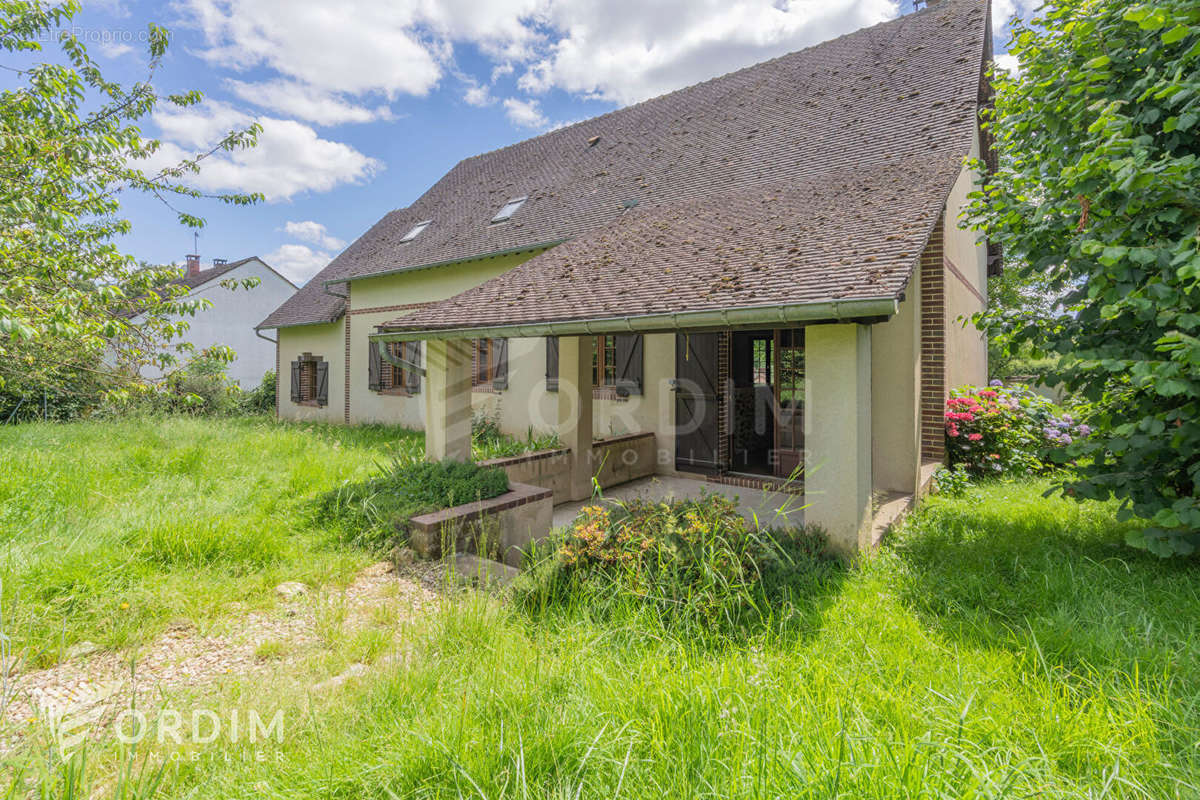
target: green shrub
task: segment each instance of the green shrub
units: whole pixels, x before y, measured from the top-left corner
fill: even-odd
[[[585,508],[547,557],[517,586],[516,601],[527,608],[576,603],[600,614],[630,603],[650,608],[668,624],[694,627],[696,631],[733,631],[761,621],[785,606],[789,593],[808,590],[830,574],[836,564],[826,553],[824,536],[807,530],[759,530],[737,513],[736,502],[723,496],[706,494],[699,499],[667,503],[634,502]]]
[[[1042,396],[1022,386],[1004,386],[994,380],[987,388],[966,387],[953,391],[946,404],[945,423],[947,452],[951,465],[974,478],[1040,474],[1062,462],[1062,449],[1076,440],[1088,436],[1092,430]]]
[[[495,497],[509,490],[507,473],[499,468],[483,468],[471,463],[447,461],[432,463],[398,456],[375,477],[355,482],[348,482],[319,496],[316,502],[316,513],[320,521],[338,523],[352,543],[372,548],[383,548],[404,537],[407,521],[413,516]]]
[[[557,433],[535,435],[532,428],[528,429],[524,440],[504,434],[501,430],[497,414],[479,414],[472,419],[472,447],[475,457],[482,460],[515,456],[525,453],[558,448],[560,443]]]

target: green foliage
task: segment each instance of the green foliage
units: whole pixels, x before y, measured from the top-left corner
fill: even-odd
[[[523,440],[502,433],[498,415],[476,414],[472,421],[472,448],[475,458],[482,460],[515,456],[525,453],[558,448],[560,443],[557,433],[536,435],[531,427]]]
[[[277,399],[277,377],[274,370],[267,370],[259,386],[243,395],[243,408],[252,413],[273,413],[276,407]]]
[[[701,499],[667,503],[636,501],[626,504],[588,506],[518,591],[517,600],[528,609],[546,605],[579,604],[596,611],[611,610],[631,601],[643,605],[672,625],[681,625],[703,635],[711,631],[737,632],[770,616],[770,609],[784,606],[792,590],[806,590],[833,574],[834,562],[825,555],[825,539],[815,532],[760,530],[739,515],[735,502],[719,494],[706,494]]]
[[[56,42],[61,63],[38,63],[15,71],[14,88],[0,92],[0,386],[21,377],[27,384],[36,373],[47,379],[55,369],[97,366],[107,352],[123,369],[111,376],[132,383],[143,363],[169,369],[177,363],[174,355],[161,345],[187,329],[186,318],[208,303],[183,298],[187,288],[169,282],[178,272],[170,267],[144,267],[120,252],[116,241],[131,228],[120,216],[120,198],[134,191],[168,202],[166,198],[196,199],[205,195],[185,182],[208,154],[254,146],[259,127],[229,133],[206,152],[147,174],[141,168],[161,149],[161,142],[142,136],[141,122],[164,104],[190,107],[203,99],[198,92],[160,96],[152,79],[167,50],[167,31],[152,24],[147,31],[149,73],[145,79],[127,88],[105,79],[70,24],[80,3],[48,4],[7,0],[0,4],[0,51],[23,59],[42,52],[44,42]],[[260,199],[255,195],[226,194],[217,197],[225,203],[248,204]],[[200,228],[204,220],[180,210],[180,222]],[[59,352],[69,345],[69,358]]]
[[[1121,498],[1123,511],[1152,523],[1130,540],[1161,555],[1193,553],[1200,540],[1200,371],[1200,86],[1200,7],[1190,0],[1156,0],[1132,5],[1114,0],[1048,0],[1037,19],[1015,25],[1011,51],[1021,63],[1017,75],[997,75],[995,112],[990,122],[1001,166],[974,200],[972,220],[1010,255],[1016,281],[1033,280],[1049,294],[1040,311],[994,310],[981,321],[1035,358],[1050,352],[1062,360],[1046,378],[1090,402],[1088,422],[1098,433],[1070,444],[1064,456],[1077,462],[1077,472],[1060,487],[1078,499]]]
[[[1004,387],[995,383],[987,388],[968,387],[953,390],[946,404],[945,419],[947,456],[951,466],[961,466],[974,478],[1037,474],[1046,468],[1043,452],[1050,444],[1047,431],[1057,430],[1057,411],[1049,400],[1021,386]]]
[[[284,424],[258,418],[203,419],[179,416],[98,422],[0,426],[0,539],[5,544],[0,565],[4,634],[10,637],[13,652],[35,667],[53,663],[73,644],[86,639],[111,649],[153,640],[172,619],[186,618],[200,625],[231,612],[231,604],[240,604],[242,612],[274,602],[273,586],[287,579],[315,583],[345,580],[366,561],[366,554],[340,545],[340,529],[314,522],[307,510],[311,496],[366,474],[373,460],[390,457],[403,430],[382,426],[358,427]]]
[[[1190,798],[1200,783],[1200,717],[1196,619],[1200,612],[1195,563],[1166,563],[1120,546],[1128,526],[1114,521],[1114,505],[1042,497],[1048,482],[982,485],[969,499],[931,498],[874,557],[794,595],[791,607],[744,640],[696,637],[633,600],[600,616],[583,604],[547,604],[528,609],[475,592],[454,593],[413,619],[402,635],[403,657],[378,662],[357,686],[319,695],[299,681],[294,704],[284,705],[288,735],[266,760],[220,740],[193,760],[169,743],[149,747],[150,762],[171,763],[163,797],[516,798],[731,798],[994,800],[1007,797],[1046,800]],[[258,703],[268,686],[249,688]]]
[[[319,496],[316,502],[316,517],[326,524],[339,524],[353,543],[373,549],[385,548],[403,537],[408,520],[413,516],[495,497],[509,490],[507,473],[501,468],[482,468],[472,463],[447,461],[434,463],[422,461],[416,453],[395,457],[389,466],[381,468],[380,474],[361,481],[348,482]]]

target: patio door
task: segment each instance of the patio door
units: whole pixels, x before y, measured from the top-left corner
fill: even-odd
[[[720,333],[679,333],[676,342],[675,420],[677,469],[710,470],[719,468],[718,425],[719,404],[718,357],[720,342]]]
[[[805,386],[805,366],[804,329],[780,329],[775,332],[775,398],[776,410],[774,467],[776,476],[789,477],[803,466]]]

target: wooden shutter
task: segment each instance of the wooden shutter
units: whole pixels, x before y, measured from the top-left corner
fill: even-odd
[[[615,349],[617,372],[616,380],[617,392],[622,396],[633,394],[639,395],[643,393],[644,374],[643,335],[623,334],[615,336]]]
[[[508,386],[508,339],[492,339],[492,360],[493,368],[492,387],[496,390],[506,390]]]
[[[381,381],[381,375],[382,359],[380,349],[380,344],[376,341],[370,340],[368,343],[368,389],[372,391],[380,391],[382,386]]]
[[[291,401],[298,404],[301,400],[300,360],[291,362]]]
[[[316,399],[319,406],[325,406],[328,402],[328,369],[329,363],[322,361],[316,364],[317,395]]]
[[[558,391],[559,368],[559,337],[556,336],[546,337],[546,390],[552,392]]]
[[[405,358],[412,366],[406,367],[404,372],[406,384],[406,390],[411,394],[415,394],[420,392],[421,377],[418,371],[412,367],[420,366],[422,345],[420,341],[407,342],[404,348]]]

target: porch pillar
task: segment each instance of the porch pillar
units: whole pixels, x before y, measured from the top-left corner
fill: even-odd
[[[805,396],[804,419],[805,447],[805,522],[822,527],[829,537],[831,546],[842,555],[850,556],[870,546],[872,469],[871,420],[871,331],[869,326],[856,324],[819,324],[805,327]]]
[[[561,336],[559,340],[558,414],[560,439],[563,446],[570,449],[569,464],[570,472],[568,494],[571,501],[585,500],[591,497],[593,468],[592,459],[593,425],[593,397],[592,336]]]
[[[471,344],[469,340],[454,339],[450,340],[430,340],[425,343],[426,360],[425,415],[425,437],[426,459],[433,461],[450,460],[467,462],[471,460]]]

